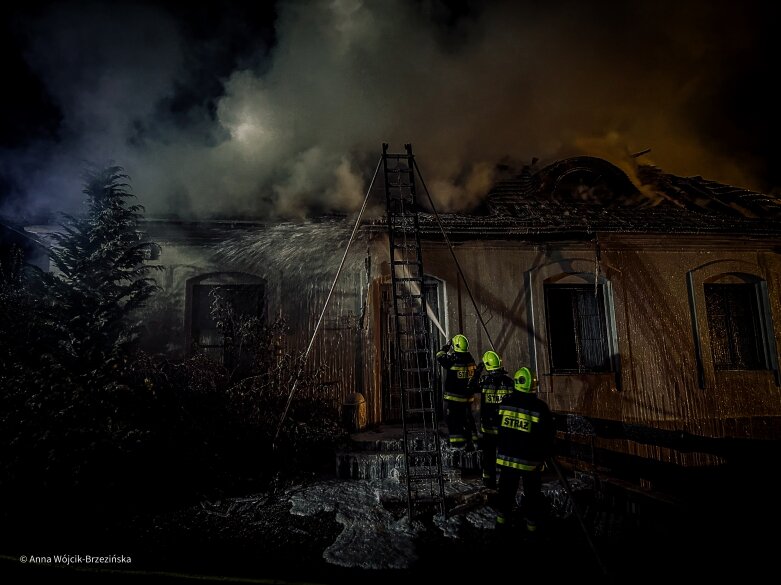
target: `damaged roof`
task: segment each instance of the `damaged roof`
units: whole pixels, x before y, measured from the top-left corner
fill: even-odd
[[[663,234],[731,234],[765,236],[781,235],[781,200],[776,197],[704,179],[700,177],[680,177],[666,173],[651,165],[638,165],[633,182],[623,170],[602,159],[584,156],[565,159],[539,169],[527,165],[519,175],[497,182],[489,192],[483,208],[472,213],[449,213],[438,215],[447,231],[453,234],[469,234],[530,236],[591,234],[598,232]],[[420,223],[424,233],[432,234],[439,230],[434,214],[421,214]]]

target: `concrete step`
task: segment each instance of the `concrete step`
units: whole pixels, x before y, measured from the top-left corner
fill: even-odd
[[[370,431],[366,431],[352,435],[348,444],[336,454],[336,477],[347,479],[363,479],[404,478],[404,463],[402,429],[400,425],[388,425]],[[460,477],[462,473],[471,474],[479,474],[481,467],[481,451],[466,452],[461,449],[453,449],[447,444],[446,430],[444,436],[441,435],[443,473],[446,479],[450,480]]]

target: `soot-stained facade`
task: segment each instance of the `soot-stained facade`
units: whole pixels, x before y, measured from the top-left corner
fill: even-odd
[[[779,200],[697,177],[675,177],[650,166],[640,166],[635,181],[605,160],[583,157],[564,160],[538,170],[532,168],[493,187],[481,215],[442,217],[494,344],[510,370],[528,364],[539,374],[540,394],[558,415],[560,434],[576,457],[606,462],[655,461],[692,466],[719,464],[736,453],[743,439],[756,440],[760,448],[781,438],[781,379],[779,375],[778,339],[780,311]],[[447,315],[452,330],[461,330],[472,340],[476,355],[489,348],[473,306],[465,296],[446,245],[430,241],[424,260],[427,271],[445,282]],[[433,222],[424,223],[434,239],[436,232]]]
[[[531,166],[495,184],[478,208],[469,213],[439,214],[466,283],[461,277],[434,215],[420,214],[426,299],[447,336],[464,332],[476,357],[491,348],[481,320],[509,372],[527,364],[538,373],[540,393],[557,415],[561,441],[573,457],[611,462],[613,457],[691,466],[714,465],[729,457],[736,442],[751,440],[764,445],[781,439],[781,375],[779,371],[779,322],[781,318],[781,202],[776,198],[695,177],[676,177],[652,166],[637,166],[632,177],[602,158],[575,157],[541,167]],[[289,327],[284,342],[291,349],[305,350],[311,339],[351,235],[350,220],[327,218],[303,223],[146,220],[149,237],[161,245],[161,291],[145,309],[146,348],[175,358],[202,351],[224,364],[232,359],[210,313],[211,293],[218,290],[232,302],[237,313],[269,323],[283,318]],[[336,406],[357,391],[365,396],[370,424],[397,422],[400,414],[391,399],[394,383],[388,242],[381,217],[364,221],[349,250],[306,364],[320,377],[319,398]],[[435,350],[446,338],[432,324],[431,349]]]

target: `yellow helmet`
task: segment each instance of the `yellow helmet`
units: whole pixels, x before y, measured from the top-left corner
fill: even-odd
[[[452,339],[452,344],[455,352],[468,352],[468,341],[466,337],[461,334],[456,334]]]
[[[516,390],[529,393],[533,392],[537,389],[538,381],[536,376],[532,373],[530,369],[526,367],[522,367],[515,372],[514,379],[514,386]]]
[[[482,360],[485,365],[486,371],[495,371],[501,367],[501,360],[499,356],[496,352],[492,351],[487,351],[483,356]]]

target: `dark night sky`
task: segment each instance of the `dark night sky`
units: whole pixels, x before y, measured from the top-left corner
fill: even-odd
[[[297,216],[327,210],[352,210],[359,204],[383,140],[397,147],[412,141],[428,182],[443,206],[454,209],[469,205],[490,183],[496,162],[546,161],[578,152],[605,157],[632,173],[631,152],[652,148],[643,159],[679,175],[698,175],[768,192],[781,192],[778,98],[772,86],[780,68],[774,35],[780,20],[769,2],[469,2],[311,0],[307,2],[29,2],[4,12],[0,37],[5,85],[0,121],[0,214],[19,216],[74,209],[80,202],[80,176],[85,164],[112,160],[128,169],[136,192],[151,214]]]

